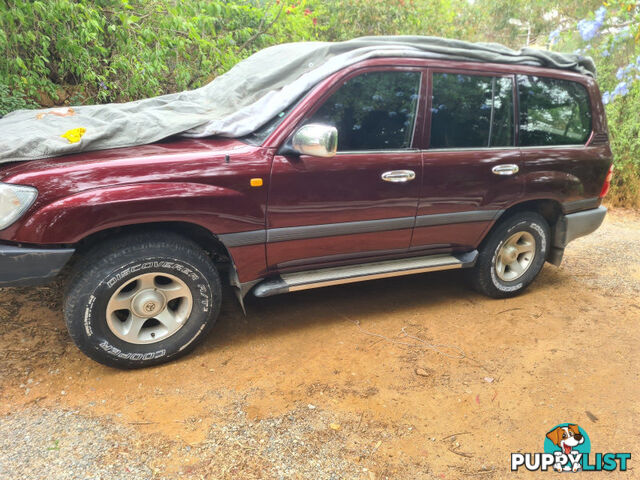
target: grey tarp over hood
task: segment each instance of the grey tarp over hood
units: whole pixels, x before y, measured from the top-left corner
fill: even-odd
[[[279,45],[259,51],[201,88],[127,103],[83,106],[67,109],[21,110],[13,112],[0,119],[0,163],[58,156],[78,152],[147,144],[177,134],[192,137],[212,136],[239,137],[253,132],[287,107],[312,86],[344,67],[372,57],[417,57],[528,65],[570,70],[595,77],[595,68],[591,59],[572,54],[564,54],[528,48],[515,51],[501,45],[488,43],[475,43],[432,37],[410,36],[389,36],[385,37],[363,37],[343,42],[304,42]],[[73,142],[61,135],[78,128],[86,129],[79,141]]]

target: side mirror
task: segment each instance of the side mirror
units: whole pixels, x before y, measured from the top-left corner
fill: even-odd
[[[291,141],[291,147],[296,153],[313,156],[329,158],[335,156],[337,149],[338,133],[335,127],[319,124],[308,124],[299,128],[294,134]]]

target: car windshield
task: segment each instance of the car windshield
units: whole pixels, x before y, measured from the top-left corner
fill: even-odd
[[[306,91],[288,107],[279,113],[255,131],[243,137],[239,138],[239,140],[244,141],[252,145],[262,145],[268,137],[284,120],[293,109],[300,103],[307,93]]]

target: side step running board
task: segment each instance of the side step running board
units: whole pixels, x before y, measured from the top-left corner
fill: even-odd
[[[257,285],[253,290],[253,294],[258,297],[266,297],[278,294],[327,286],[349,283],[442,270],[456,269],[474,266],[478,253],[476,249],[472,251],[460,254],[446,254],[417,257],[347,266],[284,274],[278,277],[265,280]]]

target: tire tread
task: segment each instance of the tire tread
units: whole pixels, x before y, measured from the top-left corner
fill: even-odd
[[[221,296],[221,284],[219,275],[213,263],[204,250],[190,239],[171,232],[154,232],[129,234],[104,241],[87,250],[74,266],[67,284],[64,297],[64,314],[66,326],[73,341],[83,353],[102,364],[113,367],[130,369],[145,367],[175,359],[191,351],[211,330],[219,313]],[[139,252],[156,251],[166,250],[165,258],[193,262],[206,269],[203,273],[209,282],[214,298],[211,314],[203,331],[185,348],[160,359],[135,361],[117,358],[99,349],[86,338],[82,321],[76,313],[86,304],[86,295],[104,276],[104,272],[122,260]]]
[[[491,277],[492,261],[494,252],[501,240],[512,227],[520,223],[538,223],[544,230],[547,243],[545,247],[545,255],[548,250],[549,244],[549,227],[545,219],[539,213],[531,211],[517,212],[500,220],[494,227],[482,243],[479,249],[479,254],[476,261],[476,265],[467,271],[467,280],[472,288],[478,292],[493,298],[507,298],[515,296],[523,292],[535,278],[541,269],[544,262],[544,258],[538,267],[533,267],[537,269],[532,276],[528,271],[524,274],[527,278],[523,282],[523,287],[512,291],[506,291],[498,289],[493,283]]]

